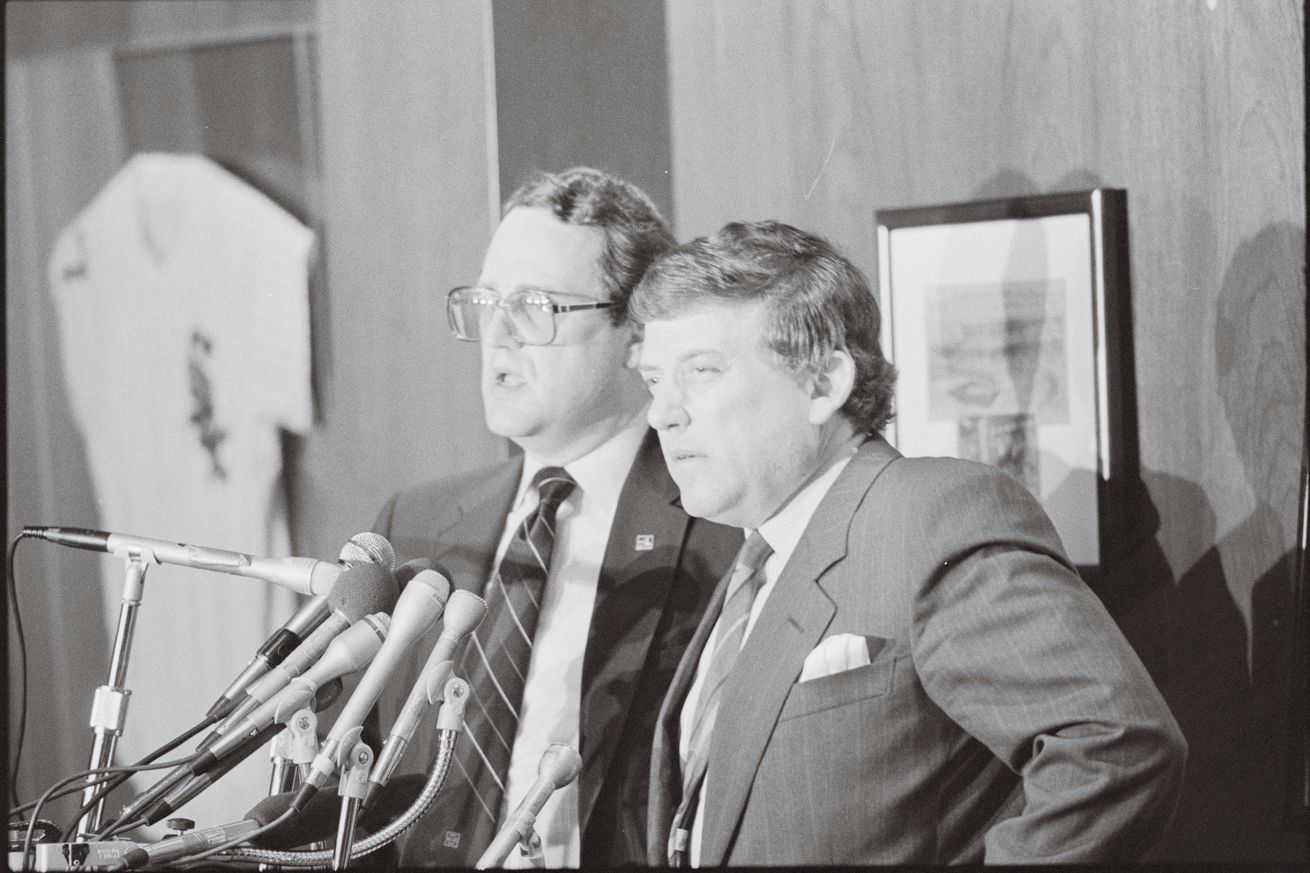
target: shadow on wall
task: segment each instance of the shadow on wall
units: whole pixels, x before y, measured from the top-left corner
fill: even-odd
[[[1301,291],[1277,285],[1294,280],[1305,240],[1301,228],[1272,225],[1237,249],[1225,275],[1219,299],[1215,338],[1218,388],[1256,506],[1251,515],[1216,542],[1216,516],[1202,486],[1159,471],[1143,470],[1144,491],[1132,503],[1133,516],[1161,522],[1155,506],[1177,513],[1203,529],[1188,532],[1191,540],[1214,544],[1175,582],[1158,540],[1149,534],[1113,563],[1097,591],[1158,682],[1190,745],[1186,777],[1174,824],[1158,857],[1181,862],[1282,862],[1305,857],[1304,837],[1282,829],[1289,718],[1294,550],[1279,551],[1288,538],[1284,514],[1295,502],[1301,434],[1303,319],[1297,310]]]
[[[1126,488],[1121,508],[1127,523],[1107,550],[1094,588],[1162,690],[1190,745],[1187,773],[1175,821],[1157,859],[1190,862],[1284,862],[1305,857],[1304,835],[1284,830],[1290,720],[1294,550],[1287,550],[1291,520],[1284,517],[1295,505],[1304,411],[1304,288],[1297,284],[1304,271],[1305,228],[1282,223],[1268,226],[1236,249],[1223,279],[1214,336],[1218,391],[1242,462],[1244,478],[1257,506],[1248,518],[1217,541],[1216,515],[1201,484],[1148,468]],[[1186,523],[1194,529],[1178,533],[1188,542],[1211,544],[1199,560],[1176,579],[1160,544],[1160,530]],[[1043,194],[1030,177],[1005,168],[975,189],[975,200]],[[1065,176],[1050,189],[1052,193],[1095,188],[1104,183],[1094,174],[1080,169]]]
[[[1214,342],[1218,390],[1256,508],[1179,579],[1171,607],[1176,631],[1171,646],[1170,701],[1191,745],[1188,777],[1169,856],[1186,861],[1278,861],[1305,857],[1305,837],[1282,830],[1290,700],[1295,550],[1273,555],[1289,540],[1288,510],[1296,505],[1304,409],[1304,289],[1299,286],[1305,243],[1305,229],[1284,222],[1269,226],[1238,246],[1225,273],[1217,308]],[[1250,645],[1242,607],[1249,596]]]

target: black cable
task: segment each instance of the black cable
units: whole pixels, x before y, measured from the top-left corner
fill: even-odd
[[[8,551],[7,564],[7,591],[11,602],[18,647],[20,692],[17,736],[9,781],[12,807],[10,817],[39,802],[19,805],[17,790],[18,774],[25,736],[27,709],[27,651],[16,587],[15,557],[17,545],[23,539],[35,536],[23,530],[12,541]],[[74,818],[73,828],[86,811],[133,775],[136,769],[150,769],[146,765],[180,745],[217,721],[216,717],[207,717],[127,768],[121,775],[108,779],[96,795],[80,808]],[[79,786],[71,790],[57,793],[54,797],[61,797],[79,790],[86,786]]]
[[[173,739],[162,745],[131,766],[138,767],[146,765],[190,739],[219,720],[216,716],[207,716],[201,721]],[[124,773],[113,777],[77,810],[73,817],[73,823],[63,832],[62,841],[68,841],[79,820],[98,802],[130,778],[133,773]],[[119,823],[115,820],[108,823],[101,831],[102,837]]]
[[[57,781],[32,805],[32,812],[22,845],[22,867],[27,868],[33,837],[41,809],[63,786],[97,774],[132,773],[144,770],[164,769],[185,765],[190,759],[180,759],[142,766],[114,767],[95,768],[81,771]]]
[[[285,822],[298,811],[294,807],[290,807],[275,819],[259,827],[251,833],[231,839],[201,852],[180,858],[175,861],[183,870],[194,869],[199,862],[246,842],[251,841]]]
[[[51,796],[48,800],[54,800],[75,792],[92,785],[101,785],[119,777],[115,775],[108,775],[89,781],[83,784],[64,789]],[[22,818],[22,814],[38,804],[39,799],[12,808],[9,813],[11,819]]]
[[[7,590],[11,603],[19,654],[19,674],[21,689],[19,696],[19,710],[16,748],[11,767],[10,783],[11,803],[18,804],[17,780],[25,733],[25,725],[27,713],[27,652],[16,590],[14,562],[17,543],[31,534],[21,532],[12,542],[9,548],[7,564]]]

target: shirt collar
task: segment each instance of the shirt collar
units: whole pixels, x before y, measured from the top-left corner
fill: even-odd
[[[644,414],[635,418],[629,425],[585,455],[565,465],[564,469],[575,479],[584,498],[590,504],[604,510],[615,510],[628,472],[637,454],[648,427]],[[539,470],[550,465],[525,452],[523,466],[513,506],[520,508],[529,500],[536,501],[531,487],[532,479]]]

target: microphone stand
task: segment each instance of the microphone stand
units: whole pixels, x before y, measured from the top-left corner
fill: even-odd
[[[454,756],[455,740],[464,729],[464,708],[469,692],[467,682],[456,677],[448,681],[444,696],[444,704],[438,714],[437,727],[437,758],[420,795],[399,819],[391,822],[381,830],[366,837],[352,848],[351,854],[357,859],[394,841],[429,810],[443,786]],[[276,851],[239,847],[232,850],[230,854],[235,859],[280,867],[305,868],[321,868],[332,861],[329,851]]]
[[[295,789],[301,782],[302,770],[312,762],[317,750],[317,715],[312,708],[306,707],[297,711],[286,722],[286,728],[277,735],[270,747],[272,762],[269,792],[270,796]]]
[[[133,639],[137,614],[142,600],[147,563],[138,549],[133,549],[126,558],[121,607],[111,655],[108,683],[96,689],[93,700],[90,723],[94,733],[89,769],[95,770],[111,766],[118,737],[122,735],[131,691],[125,686],[128,661]],[[89,783],[82,793],[82,805],[92,804],[77,824],[78,835],[92,835],[100,829],[106,797],[93,802],[99,787]],[[88,776],[88,782],[94,781],[98,774]]]
[[[519,843],[520,854],[526,858],[529,865],[534,868],[540,869],[545,867],[544,855],[542,849],[542,840],[534,828],[530,828]]]
[[[354,835],[361,803],[369,784],[369,777],[374,758],[373,750],[365,742],[357,742],[346,759],[337,792],[343,797],[332,863],[332,870],[345,870],[349,864],[354,844]]]

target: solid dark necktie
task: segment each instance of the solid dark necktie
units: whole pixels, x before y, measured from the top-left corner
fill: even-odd
[[[576,483],[563,468],[547,467],[539,471],[533,481],[539,495],[539,505],[519,524],[484,595],[488,609],[483,622],[465,643],[455,672],[469,683],[470,697],[465,709],[465,732],[456,745],[455,765],[450,774],[451,787],[467,789],[470,796],[456,807],[463,809],[462,821],[439,821],[434,823],[441,832],[443,848],[456,850],[466,866],[471,866],[494,836],[532,652],[532,640],[536,629],[555,541],[556,516],[561,503],[576,489]]]
[[[689,859],[689,838],[708,765],[709,748],[724,685],[740,653],[752,605],[765,580],[764,565],[772,550],[757,530],[748,538],[739,553],[730,574],[724,604],[718,619],[718,630],[705,679],[701,687],[693,721],[689,745],[689,755],[683,774],[681,801],[674,815],[669,836],[668,855],[672,866],[686,866]]]

